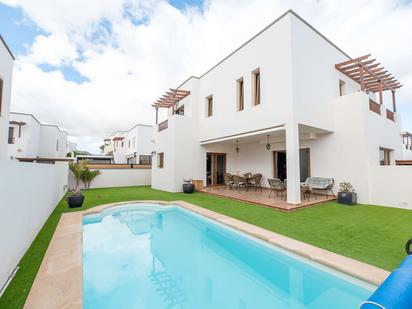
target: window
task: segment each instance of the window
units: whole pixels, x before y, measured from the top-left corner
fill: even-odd
[[[151,160],[152,156],[150,155],[139,155],[139,164],[144,165],[151,165]]]
[[[259,105],[261,100],[260,85],[260,69],[256,69],[252,74],[253,84],[253,105]]]
[[[392,150],[391,149],[383,148],[379,148],[380,165],[384,166],[385,165],[391,165],[391,154]]]
[[[56,140],[56,151],[60,150],[59,149],[59,142],[60,141]]]
[[[131,144],[130,138],[128,141],[128,148],[130,148]]]
[[[244,83],[243,78],[239,78],[241,79],[237,80],[237,111],[242,111],[244,108]]]
[[[2,104],[3,88],[3,81],[4,80],[0,79],[0,116],[2,113]]]
[[[8,136],[8,144],[14,144],[15,140],[14,135],[14,127],[9,127]]]
[[[207,106],[206,105],[207,111],[207,117],[211,117],[213,114],[213,97],[211,94],[210,96],[206,98],[206,102]]]
[[[184,113],[184,105],[183,105],[177,109],[175,113],[178,115],[182,115],[183,117]]]
[[[159,168],[163,168],[164,166],[164,153],[158,153],[157,156],[157,167]]]
[[[345,95],[345,82],[341,80],[339,80],[339,95],[341,96]]]
[[[124,146],[124,142],[122,140],[121,145],[122,149]]]

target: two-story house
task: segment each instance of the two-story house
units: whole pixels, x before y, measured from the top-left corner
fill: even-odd
[[[394,164],[395,159],[402,158],[401,126],[396,110],[395,92],[401,85],[369,55],[352,58],[292,11],[288,11],[209,70],[199,77],[192,76],[175,89],[171,89],[153,104],[157,115],[160,108],[168,109],[168,119],[157,124],[154,136],[154,159],[152,171],[152,188],[175,192],[180,191],[183,179],[201,179],[206,187],[224,184],[224,173],[241,174],[249,172],[263,174],[262,184],[268,187],[267,178],[287,179],[287,202],[291,204],[301,204],[301,182],[311,175],[335,179],[335,193],[339,182],[348,181],[358,190],[360,202],[369,202],[368,169],[369,165]],[[383,101],[383,92],[390,93],[389,100]]]
[[[8,132],[8,153],[10,158],[60,158],[65,157],[69,149],[68,133],[62,130],[56,125],[41,124],[34,116],[30,114],[11,112],[10,116]]]
[[[118,131],[114,134],[104,139],[104,154],[114,156],[114,162],[119,164],[123,163],[134,164],[143,164],[147,165],[151,164],[151,159],[152,145],[151,141],[153,133],[153,126],[139,124],[133,125],[133,127],[126,131]]]

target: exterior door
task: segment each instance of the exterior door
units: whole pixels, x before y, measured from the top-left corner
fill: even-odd
[[[206,180],[207,186],[221,185],[224,184],[224,174],[226,171],[226,154],[224,153],[207,153],[206,171],[207,175],[206,176]]]
[[[286,150],[280,151],[273,151],[274,159],[274,177],[279,179],[283,181],[287,178],[286,159]],[[299,155],[300,167],[300,181],[303,182],[311,175],[310,170],[311,172],[310,165],[310,148],[300,149]]]

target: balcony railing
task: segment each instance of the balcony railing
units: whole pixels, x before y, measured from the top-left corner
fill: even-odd
[[[162,131],[168,128],[168,120],[166,120],[158,124],[158,132]]]
[[[380,115],[381,114],[380,109],[380,104],[379,104],[371,99],[369,99],[369,109],[374,112]]]
[[[394,118],[394,112],[390,111],[391,110],[386,109],[386,117],[390,120],[395,121]]]

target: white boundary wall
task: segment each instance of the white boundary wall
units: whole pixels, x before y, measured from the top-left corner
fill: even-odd
[[[412,210],[412,166],[398,166],[392,165],[386,166],[370,165],[369,170],[369,204],[410,209]]]
[[[68,167],[66,163],[47,164],[29,163],[24,163],[8,160],[0,161],[0,249],[0,289],[6,282],[8,277],[17,265],[32,242],[64,194],[67,189],[68,171]]]
[[[99,169],[101,174],[96,177],[91,183],[90,189],[91,188],[120,187],[129,186],[140,186],[151,185],[151,169],[139,169],[136,168],[132,169]],[[70,171],[69,180],[69,188],[75,187],[75,181],[72,173]],[[80,182],[80,187],[83,188],[84,186],[83,182]]]

